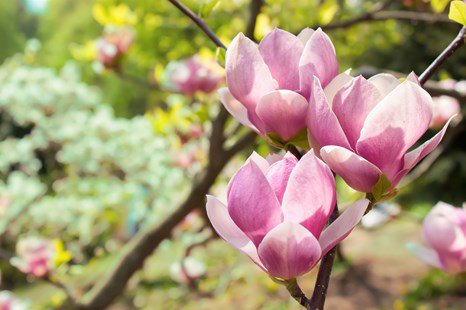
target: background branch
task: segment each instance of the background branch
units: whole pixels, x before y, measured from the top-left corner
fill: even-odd
[[[462,27],[458,34],[449,45],[445,49],[419,77],[419,81],[421,85],[425,84],[427,80],[429,80],[442,65],[445,61],[455,53],[455,51],[465,44],[466,27]]]
[[[226,47],[221,41],[206,24],[204,21],[195,14],[188,8],[182,4],[177,0],[167,0],[171,3],[176,7],[184,14],[190,18],[211,40],[215,45],[221,48],[226,49]]]

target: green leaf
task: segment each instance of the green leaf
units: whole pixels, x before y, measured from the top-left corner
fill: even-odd
[[[216,60],[218,64],[224,68],[225,68],[225,64],[226,50],[223,48],[218,47],[216,50]]]
[[[441,13],[445,10],[446,6],[450,3],[451,0],[432,0],[430,1],[432,9],[437,13]]]
[[[320,7],[318,11],[318,15],[317,17],[319,24],[324,25],[326,25],[330,23],[338,10],[338,4],[336,0],[326,0]]]
[[[202,18],[206,18],[209,17],[212,12],[220,1],[218,0],[205,0],[204,3],[202,3],[199,10],[199,14]]]
[[[463,25],[464,26],[466,26],[466,4],[462,1],[452,1],[450,7],[450,9],[448,17],[452,20],[457,22]]]
[[[384,174],[381,174],[379,179],[375,186],[374,186],[372,190],[373,202],[380,201],[385,193],[389,190],[391,186],[391,182],[388,179]]]

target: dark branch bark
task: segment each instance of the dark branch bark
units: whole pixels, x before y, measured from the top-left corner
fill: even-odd
[[[427,80],[429,80],[442,65],[447,59],[453,55],[455,51],[465,44],[466,27],[462,27],[458,34],[448,46],[432,63],[419,77],[419,81],[421,85],[425,84]]]
[[[195,14],[188,8],[182,4],[177,0],[167,0],[170,2],[176,7],[184,14],[192,20],[209,38],[215,45],[221,48],[226,49],[226,47],[221,41],[206,24],[204,21]]]
[[[137,270],[141,269],[146,258],[153,253],[153,252],[164,239],[169,238],[174,227],[186,217],[190,212],[204,204],[206,195],[220,173],[232,157],[249,146],[254,140],[257,134],[248,134],[226,151],[223,148],[223,143],[225,139],[223,135],[223,131],[225,123],[228,117],[228,113],[222,106],[217,117],[214,121],[211,137],[211,143],[209,153],[209,164],[204,174],[197,178],[189,195],[184,202],[178,209],[159,225],[157,225],[141,232],[127,245],[121,258],[117,264],[108,275],[103,278],[97,283],[83,300],[76,308],[81,309],[103,309],[112,303],[114,299],[120,295],[124,290],[128,281]]]
[[[264,0],[251,0],[250,3],[249,8],[249,12],[250,16],[249,19],[245,33],[246,36],[253,40],[255,40],[254,34],[257,20],[257,16],[259,15],[263,5],[264,5]]]
[[[321,261],[317,278],[313,293],[310,302],[307,307],[308,310],[323,310],[326,298],[331,274],[335,257],[336,247],[334,247],[323,257]],[[335,205],[333,212],[329,220],[329,224],[333,223],[337,219],[339,215],[338,205]]]

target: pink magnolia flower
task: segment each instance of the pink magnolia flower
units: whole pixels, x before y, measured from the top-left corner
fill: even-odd
[[[423,237],[430,248],[415,244],[410,244],[409,247],[412,253],[429,264],[451,274],[457,274],[466,271],[466,205],[461,208],[456,208],[440,201],[430,212],[425,219],[423,225]]]
[[[298,161],[291,153],[287,153],[282,159],[272,164],[254,152],[246,163],[236,174],[229,183],[227,194],[227,207],[214,196],[207,196],[207,215],[218,234],[235,248],[249,256],[259,267],[274,277],[285,279],[291,279],[310,271],[327,252],[348,235],[361,218],[368,205],[368,200],[360,200],[347,209],[340,217],[323,231],[325,225],[334,208],[336,198],[334,178],[330,170],[311,150]]]
[[[42,277],[48,274],[53,266],[53,261],[56,255],[56,252],[52,242],[47,239],[36,237],[28,237],[19,241],[16,247],[16,251],[17,257],[12,259],[12,264],[16,266],[20,270],[25,273],[37,277]]]
[[[460,113],[460,105],[458,100],[452,97],[448,96],[433,97],[433,116],[430,125],[431,128],[440,128],[445,125],[446,122],[454,115]]]
[[[448,125],[448,122],[441,131],[431,139],[412,151],[407,152],[423,135],[428,128],[432,118],[432,98],[417,82],[417,78],[413,75],[403,82],[388,74],[379,74],[367,80],[361,76],[354,78],[343,72],[324,89],[316,77],[313,82],[309,111],[307,121],[309,141],[313,148],[320,149],[320,155],[333,171],[339,175],[354,189],[362,192],[371,193],[383,174],[390,183],[382,187],[384,192],[394,188],[400,181],[417,163],[434,149],[442,139]]]
[[[338,65],[334,47],[330,39],[320,28],[315,31],[306,27],[298,36],[277,28],[269,34],[257,45],[241,33],[233,40],[226,53],[226,78],[228,88],[219,89],[221,100],[225,107],[239,122],[264,135],[271,133],[277,134],[284,142],[288,141],[299,132],[306,127],[305,120],[308,108],[308,102],[312,87],[313,76],[316,76],[325,88],[338,73]]]
[[[199,56],[195,55],[184,60],[170,63],[167,67],[166,73],[168,77],[169,83],[176,91],[186,95],[192,95],[199,91],[206,93],[210,93],[216,89],[222,80],[223,76],[220,72],[220,67],[212,61],[210,62],[202,61]]]

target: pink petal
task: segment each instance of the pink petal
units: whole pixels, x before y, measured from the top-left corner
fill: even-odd
[[[284,156],[280,154],[272,153],[268,155],[267,155],[265,159],[266,159],[269,164],[270,165],[271,165],[278,161],[283,159]]]
[[[267,132],[276,132],[282,139],[286,141],[293,137],[296,133],[305,127],[306,114],[308,107],[308,103],[306,99],[299,94],[295,92],[287,90],[277,90],[279,91],[274,91],[262,97],[256,109],[256,113],[264,124]]]
[[[328,103],[323,90],[318,79],[315,76],[314,79],[310,101],[308,116],[306,120],[311,146],[316,149],[318,149],[322,146],[329,145],[336,145],[351,149],[347,139],[339,123],[337,118],[331,109]]]
[[[416,84],[420,86],[423,86],[421,85],[420,84],[419,79],[417,75],[413,70],[406,78],[406,80],[407,80]]]
[[[223,87],[218,90],[218,95],[219,93],[220,100],[226,109],[238,122],[247,127],[258,133],[259,133],[258,129],[252,124],[248,117],[248,112],[246,108],[239,101],[235,99],[227,88]]]
[[[303,46],[307,43],[314,33],[315,32],[313,29],[309,28],[304,28],[297,36],[298,39],[300,39],[303,45]]]
[[[252,161],[250,161],[238,171],[231,181],[228,196],[228,210],[231,217],[235,223],[257,247],[268,232],[277,225],[282,222],[282,215],[280,205],[271,187],[266,178],[258,166]]]
[[[393,76],[393,75],[385,73],[381,73],[374,76],[368,79],[368,81],[372,83],[379,91],[382,97],[384,97],[394,90],[397,86],[401,84],[400,80]]]
[[[364,124],[366,118],[369,113],[379,102],[382,98],[377,88],[361,76],[355,78],[352,82],[341,89],[335,96],[333,101],[332,108],[351,146],[355,149],[355,145],[359,138],[361,130]]]
[[[337,61],[334,47],[329,37],[319,28],[314,33],[306,44],[302,55],[299,64],[300,90],[303,95],[307,98],[311,92],[313,76],[317,76],[324,88],[338,73],[338,63]]]
[[[372,192],[372,189],[379,179],[382,172],[373,164],[349,150],[338,146],[327,146],[322,148],[320,154],[322,158],[336,174],[342,177],[349,186],[358,191],[368,193]]]
[[[440,131],[433,137],[427,141],[417,148],[407,153],[404,158],[404,169],[411,169],[421,160],[436,148],[441,141],[450,123],[456,115],[453,115],[447,122],[444,126],[441,131]]]
[[[334,98],[337,92],[346,84],[350,82],[354,79],[349,73],[350,69],[338,75],[325,87],[324,92],[328,102],[331,107],[332,107]]]
[[[403,167],[403,159],[406,152],[426,131],[431,120],[432,114],[432,99],[428,93],[419,86],[409,81],[405,81],[398,86],[377,105],[369,114],[361,131],[361,134],[356,149],[358,154],[374,164],[386,175],[389,180],[393,180],[395,176]]]
[[[270,166],[270,163],[265,159],[257,153],[253,151],[241,168],[245,166],[251,161],[253,161],[259,168],[264,175],[266,174]],[[230,181],[227,187],[227,198],[229,194],[233,183],[231,182]]]
[[[271,165],[267,172],[266,177],[275,193],[280,203],[282,202],[284,193],[287,186],[290,175],[292,171],[295,167],[298,161],[292,153],[288,152],[283,159]]]
[[[278,83],[280,89],[299,90],[299,76],[298,72],[299,62],[304,46],[302,42],[294,35],[286,31],[276,28],[263,39],[259,45],[259,50],[273,77]]]
[[[245,164],[249,161],[252,160],[260,169],[263,173],[265,175],[269,169],[271,164],[269,162],[267,159],[265,159],[256,152],[254,150],[251,155],[248,158]]]
[[[430,265],[437,268],[442,268],[442,265],[439,258],[437,253],[431,249],[418,244],[410,243],[407,246],[408,249],[413,255],[429,264]]]
[[[311,270],[317,263],[321,256],[321,250],[318,242],[314,236],[306,229],[299,224],[287,222],[284,222],[276,227],[267,234],[258,248],[259,257],[270,274],[276,277],[284,279],[290,279],[295,278]]]
[[[342,215],[338,217],[335,221],[326,228],[319,239],[322,251],[322,255],[324,255],[345,238],[348,236],[353,229],[359,222],[363,216],[369,204],[369,200],[365,199],[360,199],[362,200],[357,201],[350,206],[344,211]]]
[[[256,248],[246,235],[242,232],[229,216],[227,207],[215,197],[207,194],[207,203],[206,205],[207,215],[218,235],[239,251],[247,255],[257,264],[261,266],[262,264],[259,259]]]
[[[227,50],[226,55],[226,78],[228,87],[232,95],[244,105],[250,113],[254,113],[255,108],[261,97],[267,93],[278,88],[278,84],[273,78],[269,69],[263,59],[256,44],[240,33],[234,39]]]
[[[330,170],[321,160],[317,158],[312,150],[303,156],[291,173],[283,199],[282,210],[285,220],[292,222],[299,223],[309,230],[317,239],[319,237],[334,207],[336,199],[335,184],[334,178]]]
[[[423,223],[423,236],[427,243],[439,254],[440,258],[457,251],[464,251],[466,248],[466,237],[461,227],[449,218],[453,208],[448,208],[451,206],[445,206],[445,204],[440,204],[435,206],[425,219]]]

